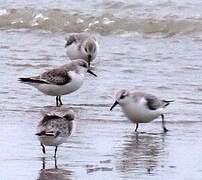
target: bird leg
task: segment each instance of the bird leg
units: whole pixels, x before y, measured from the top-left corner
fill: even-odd
[[[45,169],[46,163],[44,156],[42,159],[42,169]]]
[[[135,131],[136,133],[139,125],[137,122],[136,125]]]
[[[56,146],[55,149],[54,158],[56,158],[57,148],[59,146]]]
[[[42,148],[42,152],[45,154],[46,153],[45,148],[45,146],[41,143]]]
[[[63,104],[61,100],[61,96],[58,96],[58,98],[60,105],[64,105]]]
[[[56,96],[56,105],[58,108],[59,104],[59,96]]]
[[[55,169],[59,168],[57,166],[57,160],[54,156],[55,160],[54,159]]]
[[[57,108],[59,105],[63,105],[61,100],[61,96],[56,96],[56,104]]]
[[[168,130],[165,126],[164,116],[165,115],[161,114],[162,122],[162,127],[165,134]]]

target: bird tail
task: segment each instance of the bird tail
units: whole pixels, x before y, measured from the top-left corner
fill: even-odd
[[[29,78],[19,78],[19,81],[25,83],[38,83],[45,84],[43,83],[47,84],[48,84],[48,83],[44,81],[39,79]]]
[[[170,103],[174,102],[174,100],[163,100],[164,104],[165,103],[164,107],[168,106]]]
[[[52,132],[48,132],[42,131],[40,132],[35,134],[35,135],[40,136],[54,136],[56,135]]]

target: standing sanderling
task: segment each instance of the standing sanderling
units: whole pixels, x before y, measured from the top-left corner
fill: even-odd
[[[83,59],[88,62],[89,67],[91,62],[95,58],[99,49],[99,47],[98,43],[95,38],[96,37],[91,36],[87,34],[73,34],[66,38],[66,43],[65,48],[66,46],[66,52],[68,56],[71,60],[79,59]]]
[[[57,149],[59,145],[66,142],[68,137],[72,134],[72,131],[74,127],[74,112],[71,110],[70,110],[63,116],[62,117],[54,114],[52,115],[45,115],[44,117],[39,123],[37,127],[37,131],[36,135],[37,135],[42,147],[42,150],[44,154],[46,153],[45,148],[45,146],[55,146],[55,150],[54,157],[56,157]]]
[[[136,123],[136,127],[135,132],[137,131],[139,122],[140,123],[147,123],[161,116],[162,120],[162,125],[164,132],[168,131],[166,127],[165,128],[164,113],[164,108],[169,105],[169,103],[174,101],[172,101],[162,100],[152,95],[141,92],[132,92],[125,90],[120,90],[116,95],[116,100],[115,102],[110,109],[110,111],[118,104],[121,106],[123,111],[127,118],[131,120],[134,123]]]
[[[38,76],[25,78],[19,78],[20,81],[28,84],[33,86],[39,90],[40,91],[47,95],[54,96],[56,96],[56,106],[62,105],[61,96],[67,94],[71,93],[75,91],[80,88],[83,83],[84,79],[84,74],[87,72],[95,76],[96,76],[89,68],[87,62],[81,59],[79,59],[71,62],[58,68],[47,71],[42,74]]]

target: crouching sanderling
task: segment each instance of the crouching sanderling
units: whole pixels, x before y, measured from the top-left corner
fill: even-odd
[[[66,52],[68,56],[71,60],[80,59],[84,59],[88,64],[90,67],[90,64],[95,58],[99,49],[99,46],[97,40],[94,38],[96,37],[90,36],[91,35],[80,33],[82,34],[73,34],[68,37],[66,37],[66,45],[65,43]]]
[[[37,127],[37,131],[36,135],[37,135],[42,147],[42,150],[44,154],[46,153],[45,146],[55,146],[55,150],[54,157],[56,157],[57,150],[58,146],[66,142],[68,138],[72,133],[74,126],[74,118],[75,120],[74,112],[71,110],[70,110],[63,116],[59,116],[55,114],[51,115],[46,114],[43,118],[39,123]]]

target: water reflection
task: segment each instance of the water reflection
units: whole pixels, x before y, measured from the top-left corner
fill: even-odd
[[[135,174],[138,169],[138,173],[143,174],[147,173],[151,174],[155,173],[155,171],[160,164],[159,162],[165,157],[165,142],[166,134],[157,134],[145,133],[143,134],[139,133],[135,133],[125,137],[125,141],[121,148],[118,152],[118,161],[116,162],[116,166],[118,170],[119,171],[123,174]]]
[[[42,160],[42,168],[39,172],[39,176],[38,176],[37,180],[71,180],[70,176],[72,175],[72,171],[66,170],[59,168],[58,168],[57,164],[57,160],[55,157],[54,162],[55,160],[54,164],[54,168],[52,168],[46,169],[46,158],[43,157]]]

